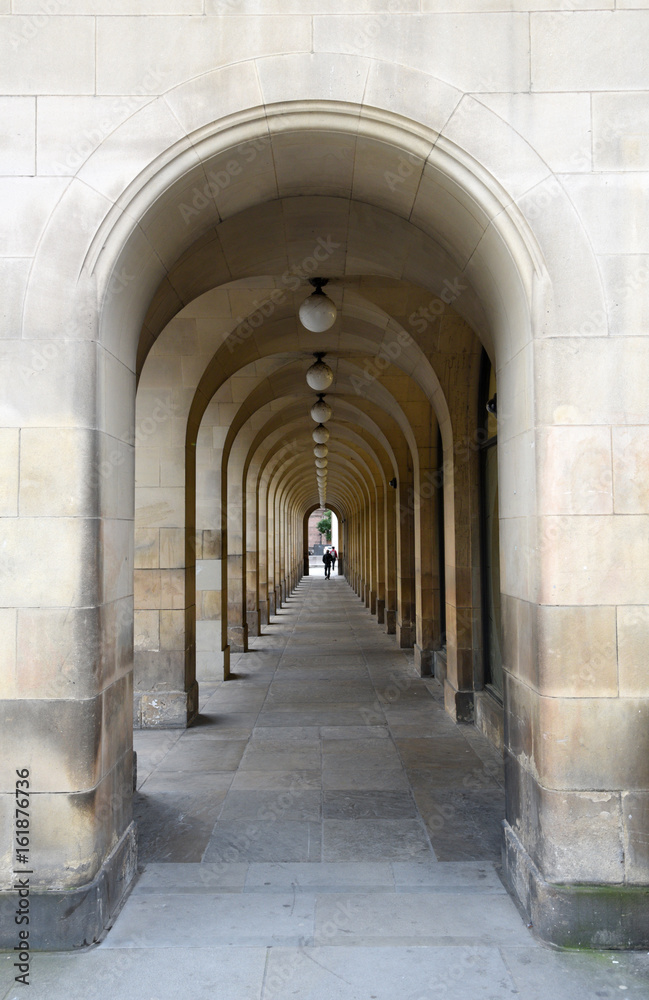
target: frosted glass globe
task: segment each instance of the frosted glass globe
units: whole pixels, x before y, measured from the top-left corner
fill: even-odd
[[[328,429],[323,425],[319,425],[313,430],[312,437],[315,442],[319,444],[326,444],[330,437],[330,433]]]
[[[319,359],[306,371],[306,379],[308,386],[318,392],[322,392],[329,388],[333,381],[334,377],[333,370],[323,361]]]
[[[323,459],[328,456],[328,447],[323,444],[321,445],[316,445],[313,450],[316,458]]]
[[[310,412],[313,419],[316,423],[325,423],[332,417],[332,410],[328,403],[321,399],[320,398],[312,407]]]
[[[321,469],[326,469],[328,464],[328,459],[324,458],[316,458],[315,461],[316,468]]]
[[[318,289],[303,301],[299,309],[299,317],[302,324],[309,332],[318,333],[325,332],[331,328],[335,322],[337,314],[335,303],[320,289]]]

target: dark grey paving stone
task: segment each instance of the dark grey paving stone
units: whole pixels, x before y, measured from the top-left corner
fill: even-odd
[[[159,767],[159,771],[186,771],[193,772],[218,771],[233,771],[237,769],[242,758],[246,745],[245,740],[201,741],[191,740],[186,743],[180,742],[170,750]]]
[[[325,790],[323,794],[323,819],[374,819],[382,818],[386,819],[417,818],[418,812],[410,792],[386,790],[352,791]]]
[[[248,862],[228,864],[188,863],[183,864],[169,863],[149,863],[132,890],[133,895],[158,893],[175,894],[179,893],[184,894],[196,892],[207,893],[242,892],[249,867]]]
[[[253,746],[247,749],[241,760],[240,770],[264,771],[277,770],[311,770],[320,768],[321,758],[320,749],[306,745],[287,750],[279,750],[264,748],[257,749]]]
[[[335,943],[326,932],[332,925],[338,927],[347,945],[365,945],[382,943],[386,945],[423,945],[427,944],[485,946],[530,946],[531,936],[509,896],[466,893],[432,893],[360,894],[320,895],[317,902],[315,939],[317,944]]]
[[[267,742],[282,741],[294,743],[301,745],[303,741],[308,744],[312,743],[315,745],[318,741],[320,737],[320,727],[314,726],[293,727],[287,726],[282,729],[274,728],[267,728],[260,725],[254,728],[249,746],[255,746]]]
[[[199,772],[188,777],[187,771],[162,771],[158,769],[149,776],[140,790],[147,799],[162,794],[172,794],[184,796],[191,795],[198,801],[202,800],[209,800],[215,794],[228,792],[233,780],[233,771],[219,771]]]
[[[117,948],[152,948],[157,952],[168,947],[186,948],[196,950],[228,945],[243,947],[271,947],[283,944],[297,945],[310,942],[313,930],[315,898],[308,894],[268,894],[258,895],[230,893],[218,894],[162,894],[130,896],[102,949],[112,951]],[[211,996],[215,996],[213,983]]]
[[[350,740],[389,739],[390,735],[387,726],[340,726],[336,727],[321,727],[320,733],[322,740]]]
[[[364,667],[323,667],[318,664],[307,666],[296,666],[280,667],[276,675],[275,683],[302,684],[312,682],[321,686],[328,686],[332,688],[339,683],[342,677],[346,681],[367,685],[367,673]]]
[[[400,765],[383,763],[380,759],[368,762],[351,761],[343,755],[334,755],[323,758],[322,778],[323,788],[337,790],[407,790],[409,786],[405,772]]]
[[[321,789],[321,770],[303,770],[289,769],[287,770],[249,771],[240,770],[235,773],[231,785],[232,789],[242,790],[287,789],[293,788],[316,789]]]
[[[323,861],[360,861],[364,860],[383,861],[404,861],[419,857],[431,857],[430,845],[423,826],[419,820],[409,819],[367,819],[349,820],[327,819],[323,821]]]
[[[315,679],[300,683],[278,680],[273,682],[267,697],[266,706],[267,710],[280,709],[286,706],[293,710],[298,709],[301,704],[330,704],[328,703],[363,705],[374,700],[374,690],[369,683],[342,682],[332,683],[328,681],[320,682]]]
[[[393,891],[394,883],[392,871],[388,862],[322,862],[318,863],[274,863],[262,864],[254,863],[249,865],[244,891],[249,892],[293,891],[308,892],[356,892]]]
[[[455,789],[431,789],[415,788],[414,793],[417,804],[429,834],[438,861],[500,860],[502,845],[502,821],[505,815],[505,802],[504,793],[497,789],[484,792],[466,792]]]
[[[239,820],[256,820],[260,822],[273,822],[280,820],[319,821],[321,817],[321,792],[295,787],[289,790],[230,790],[226,797],[218,821]]]
[[[269,957],[262,1000],[293,996],[302,1000],[434,1000],[468,1000],[473,997],[488,1000],[503,1000],[514,993],[512,979],[496,948],[446,947],[441,944],[435,947],[345,947],[344,932],[335,922],[345,914],[333,912],[328,938],[322,934],[324,947],[306,948],[299,951],[282,948],[273,949]]]
[[[301,710],[297,712],[292,710],[262,710],[259,717],[260,725],[271,727],[288,725],[293,726],[305,725],[310,726],[357,726],[363,723],[368,717],[373,726],[386,721],[382,713],[367,712],[355,707],[326,705],[328,706],[303,706]]]
[[[328,759],[339,756],[347,758],[353,763],[361,761],[371,763],[372,761],[392,764],[394,766],[400,766],[401,762],[400,756],[392,740],[386,739],[379,741],[371,737],[360,736],[355,739],[322,739],[322,752]]]
[[[231,821],[216,822],[202,859],[207,862],[236,862],[247,861],[264,862],[273,861],[304,862],[321,860],[321,825],[316,823],[281,820],[277,822]]]
[[[215,792],[203,798],[190,792],[186,794],[158,794],[150,796],[140,793],[134,795],[133,812],[138,831],[138,858],[140,865],[152,862],[200,862],[226,795],[225,791]]]
[[[291,728],[283,729],[272,729],[264,730],[265,734],[262,738],[258,734],[260,730],[254,730],[248,745],[246,753],[284,753],[301,754],[307,752],[320,754],[321,743],[319,737],[299,738],[284,735]],[[319,732],[318,727],[312,727],[311,731]]]
[[[413,789],[428,789],[488,790],[493,789],[496,793],[501,790],[497,782],[486,772],[481,764],[470,766],[464,764],[438,763],[428,767],[416,768],[406,768],[406,772]]]
[[[266,947],[231,948],[214,945],[198,952],[190,948],[174,947],[160,948],[134,947],[119,949],[103,946],[78,954],[41,954],[33,956],[31,984],[27,995],[38,1000],[105,1000],[109,996],[123,1000],[175,1000],[190,993],[193,1000],[214,1000],[218,983],[218,994],[230,1000],[251,1000],[260,996],[267,958]],[[12,999],[20,995],[14,991],[8,994]],[[197,968],[197,955],[200,955],[200,973]]]

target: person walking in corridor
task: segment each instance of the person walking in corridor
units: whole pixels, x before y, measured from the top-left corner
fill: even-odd
[[[332,559],[331,552],[328,550],[326,550],[323,556],[325,578],[329,580],[331,571]]]
[[[335,567],[338,556],[336,549],[332,546],[330,551],[331,559],[331,572],[335,571]]]

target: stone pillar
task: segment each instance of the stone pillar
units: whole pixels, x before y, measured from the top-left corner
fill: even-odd
[[[398,508],[396,502],[396,492],[391,486],[386,486],[385,497],[386,504],[385,527],[385,553],[386,557],[385,566],[385,602],[384,617],[385,633],[394,635],[396,631],[397,603],[397,586],[396,582],[397,564],[397,524]]]
[[[0,429],[2,496],[0,504],[0,621],[2,765],[2,824],[5,832],[0,886],[9,891],[15,884],[14,870],[30,868],[31,949],[69,949],[99,938],[127,889],[136,869],[136,841],[132,815],[133,634],[132,547],[133,446],[127,432],[133,423],[133,377],[88,339],[66,341],[5,340],[0,386],[6,414],[16,425]],[[29,864],[20,863],[14,849],[17,771],[29,792],[30,836]],[[0,942],[8,950],[16,946],[16,891],[0,892]],[[94,378],[107,366],[105,389],[122,403],[99,418]],[[48,364],[36,367],[33,359],[48,348]]]
[[[435,476],[438,459],[436,449],[422,448],[419,453],[419,476],[415,488],[415,587],[416,619],[415,666],[421,676],[431,676],[434,672],[434,653],[440,646],[440,597],[437,501],[439,493]],[[432,423],[431,432],[436,432],[436,424]]]
[[[399,503],[397,513],[397,610],[396,633],[400,648],[409,648],[414,645],[415,635],[415,591],[414,568],[414,490],[411,482],[399,482],[397,489]]]
[[[198,696],[195,674],[195,553],[196,449],[174,448],[174,428],[184,421],[185,413],[179,402],[183,390],[168,390],[144,383],[140,387],[137,395],[135,458],[136,463],[134,604],[136,614],[134,706],[135,726],[145,728],[186,727],[196,715]]]
[[[504,859],[506,876],[540,935],[565,947],[646,948],[649,943],[649,843],[649,675],[646,664],[649,611],[649,479],[646,460],[649,437],[646,403],[649,353],[641,339],[617,337],[615,345],[605,338],[557,339],[536,347],[535,390],[540,396],[534,429],[515,435],[499,420],[499,465],[517,469],[519,482],[537,483],[535,507],[508,488],[501,491],[501,559],[505,669],[505,723],[507,798]],[[499,392],[520,383],[520,359],[499,372]],[[624,357],[625,379],[613,386],[609,375]],[[570,399],[569,424],[562,423]]]

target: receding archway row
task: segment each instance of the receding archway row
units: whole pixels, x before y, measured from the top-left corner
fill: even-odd
[[[155,410],[174,413],[169,426],[154,428],[136,465],[136,705],[139,725],[187,724],[196,707],[194,648],[202,677],[229,676],[229,652],[243,650],[293,587],[304,568],[303,521],[306,506],[318,500],[309,409],[314,396],[303,378],[315,349],[323,349],[336,377],[327,397],[334,407],[327,500],[338,506],[343,527],[343,555],[348,578],[381,623],[406,647],[414,645],[421,672],[431,673],[433,653],[447,638],[449,677],[460,710],[473,688],[473,663],[480,654],[477,633],[463,624],[458,645],[457,612],[473,621],[479,598],[467,572],[458,603],[455,554],[467,549],[449,536],[444,546],[449,558],[446,590],[452,602],[442,615],[438,534],[443,430],[465,443],[476,435],[476,394],[480,343],[449,305],[407,282],[335,278],[329,290],[339,307],[339,322],[327,335],[309,334],[296,321],[297,305],[309,292],[308,284],[257,326],[255,336],[233,341],[278,284],[267,277],[209,291],[175,317],[151,347],[139,380],[137,426],[152,426]],[[469,473],[465,456],[456,464],[453,443],[447,451],[447,486],[457,483],[465,495],[476,472]],[[449,487],[445,500],[447,531],[471,532],[470,505],[461,500],[468,521],[460,524],[454,512],[456,497]],[[168,533],[176,531],[177,549],[174,567],[154,562]],[[233,305],[250,311],[233,331]],[[162,647],[168,621],[173,619],[172,649]],[[151,579],[159,582],[156,607],[151,607]],[[441,636],[441,618],[447,620],[447,636]],[[186,423],[184,451],[178,446]]]

